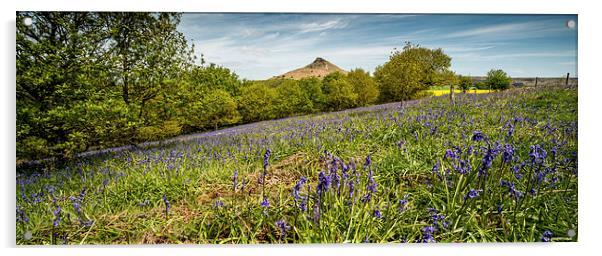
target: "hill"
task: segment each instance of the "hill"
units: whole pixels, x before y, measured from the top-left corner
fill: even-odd
[[[272,78],[281,78],[296,79],[300,79],[308,77],[316,77],[320,78],[325,76],[331,73],[338,72],[345,74],[348,72],[342,69],[328,61],[318,56],[313,62],[301,68],[296,69],[274,77]]]

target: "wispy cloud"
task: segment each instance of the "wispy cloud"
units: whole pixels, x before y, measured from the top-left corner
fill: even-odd
[[[464,30],[460,30],[443,35],[442,38],[455,38],[470,37],[474,38],[485,37],[496,37],[500,39],[517,38],[515,37],[525,38],[545,36],[552,32],[561,31],[565,29],[560,22],[540,21],[533,21],[529,22],[523,22],[506,24],[486,25],[472,28]]]
[[[300,26],[300,33],[315,32],[319,32],[327,30],[336,29],[341,29],[347,27],[348,23],[344,21],[341,19],[333,19],[335,20],[331,20],[323,22],[314,22],[302,24]]]

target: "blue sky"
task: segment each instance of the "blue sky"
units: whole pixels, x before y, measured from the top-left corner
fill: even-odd
[[[185,13],[178,28],[194,44],[196,55],[203,54],[205,60],[231,69],[243,79],[266,79],[310,63],[317,57],[322,57],[344,69],[362,68],[373,73],[375,67],[386,62],[392,50],[403,46],[406,40],[431,48],[442,48],[452,59],[452,70],[462,75],[483,75],[492,68],[502,69],[514,77],[560,77],[570,72],[572,77],[577,74],[577,28],[569,28],[566,24],[570,19],[578,23],[577,15],[462,15],[346,14],[277,14],[231,13],[215,14]]]

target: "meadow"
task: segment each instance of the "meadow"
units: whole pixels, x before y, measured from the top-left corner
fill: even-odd
[[[433,96],[440,96],[448,94],[450,94],[450,90],[448,89],[431,89],[426,92],[432,93]],[[477,94],[490,93],[494,91],[492,90],[472,89],[471,89],[466,91],[467,94]],[[454,90],[455,95],[456,94],[463,93],[462,90]]]
[[[578,241],[577,215],[577,90],[574,86],[518,89],[484,94],[457,94],[455,106],[444,96],[333,112],[254,123],[207,133],[189,135],[135,149],[125,148],[87,154],[65,164],[46,164],[18,168],[16,183],[16,244],[25,244],[258,243],[360,243],[503,242]]]

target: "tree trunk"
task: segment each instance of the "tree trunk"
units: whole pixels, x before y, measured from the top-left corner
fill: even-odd
[[[450,86],[450,100],[452,105],[455,105],[454,90],[454,86],[452,83]]]

